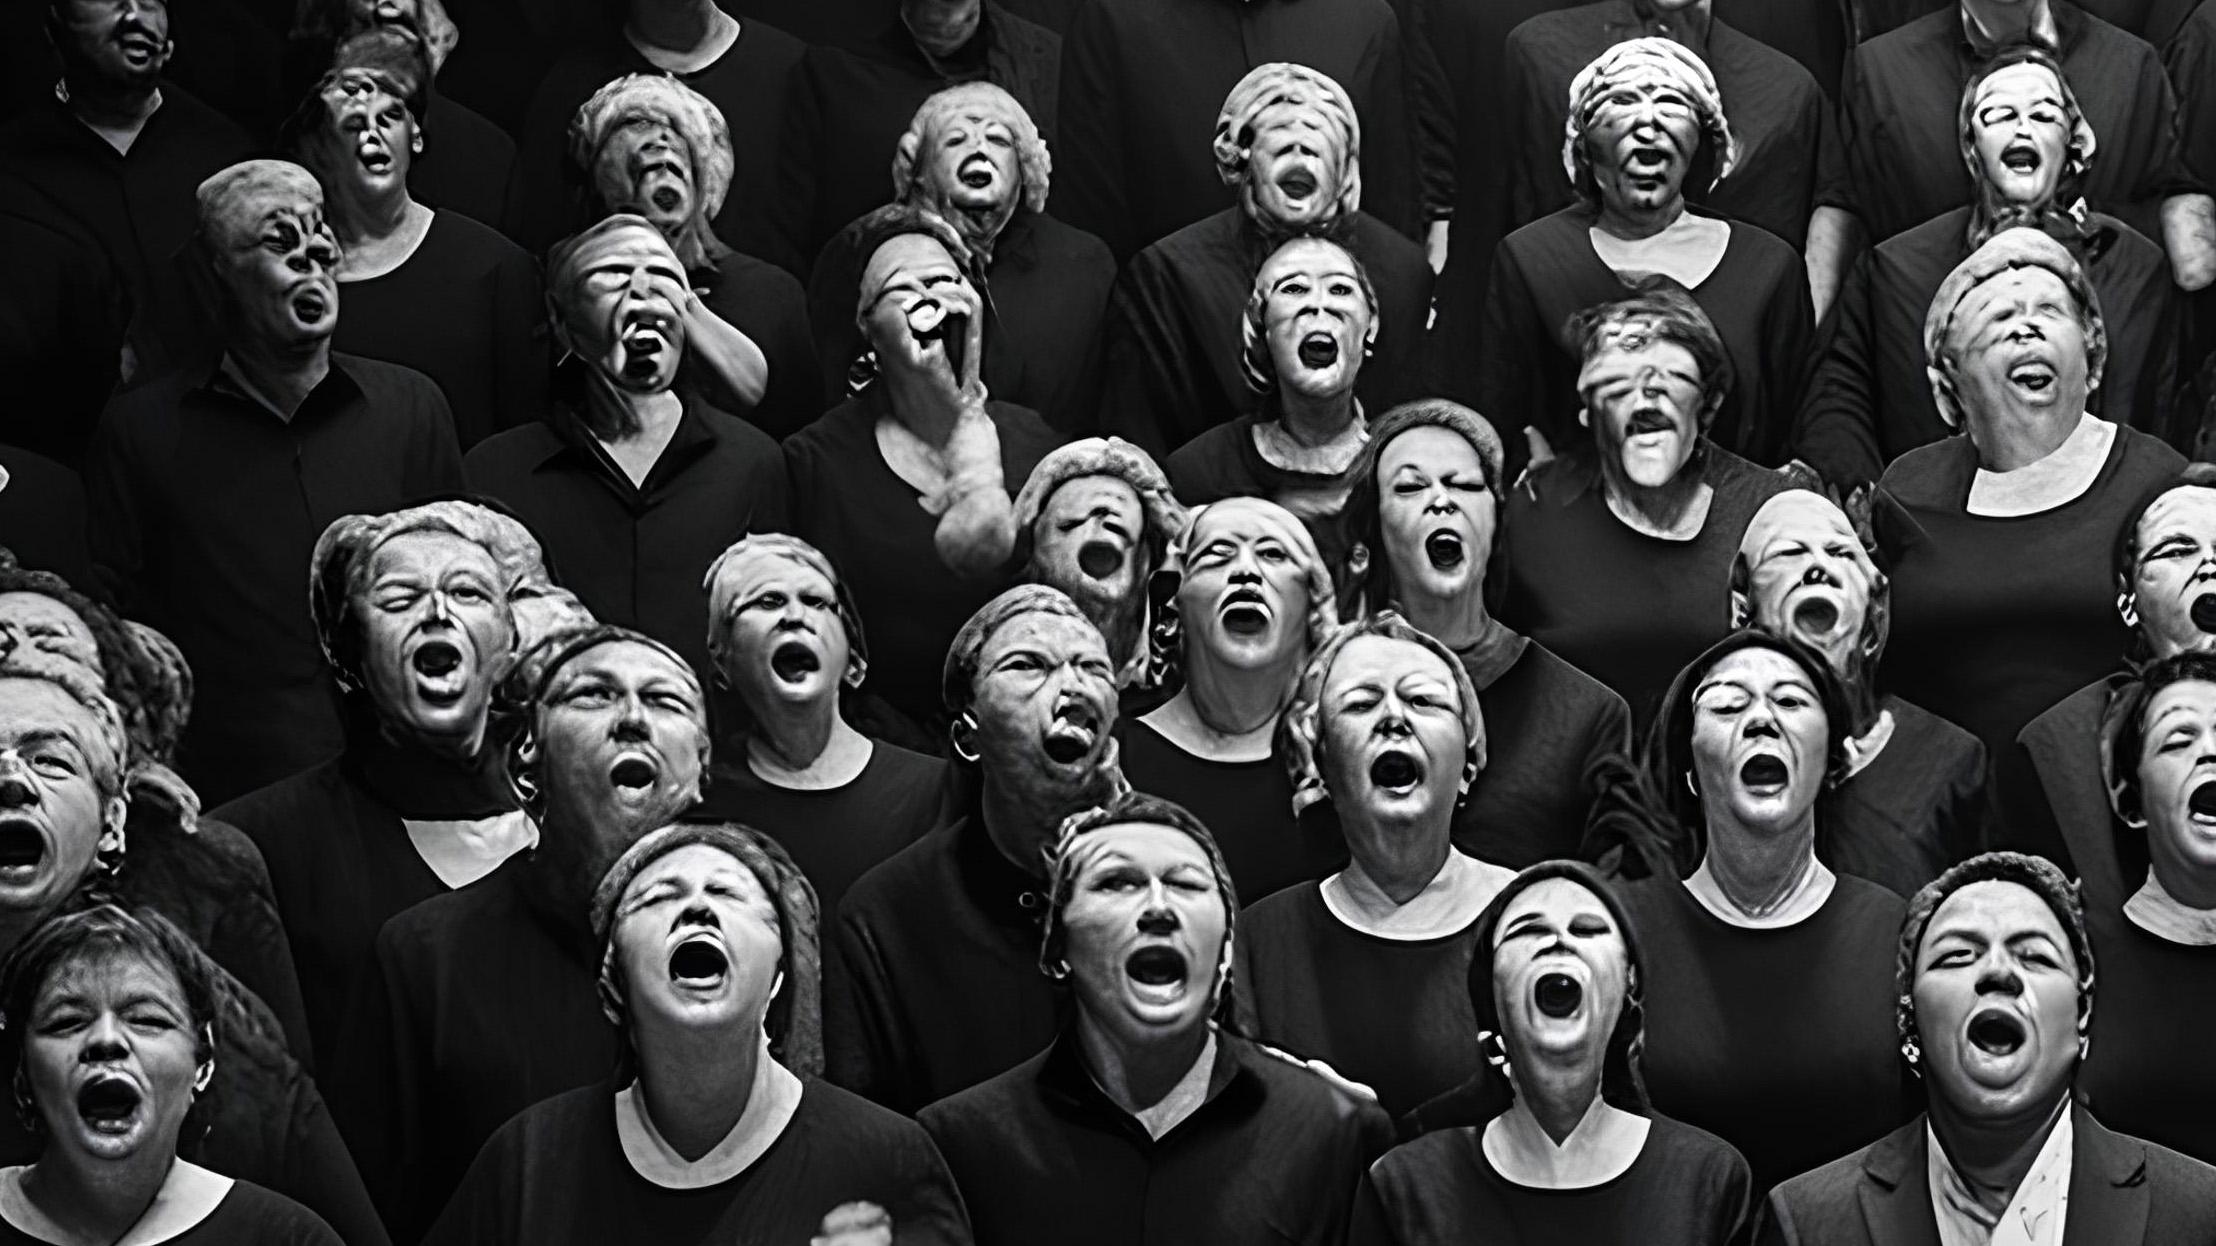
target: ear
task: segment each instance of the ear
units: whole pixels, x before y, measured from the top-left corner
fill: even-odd
[[[411,152],[416,155],[421,155],[425,148],[424,136],[421,129],[417,128],[414,132],[411,142]]]
[[[1730,625],[1734,629],[1746,627],[1754,616],[1751,595],[1751,576],[1744,554],[1734,554],[1729,574]]]
[[[1936,407],[1942,420],[1950,430],[1960,429],[1961,419],[1954,387],[1949,372],[1927,363],[1926,368],[1927,378],[1932,389]]]

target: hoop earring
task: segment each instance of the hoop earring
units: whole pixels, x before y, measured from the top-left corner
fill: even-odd
[[[1685,782],[1688,792],[1697,799],[1700,795],[1693,771],[1689,770],[1685,772]]]

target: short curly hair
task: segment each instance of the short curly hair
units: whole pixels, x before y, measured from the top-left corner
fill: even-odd
[[[1336,598],[1331,570],[1306,526],[1297,516],[1265,498],[1237,495],[1193,508],[1184,518],[1182,529],[1165,556],[1162,573],[1152,591],[1159,605],[1151,620],[1148,641],[1149,669],[1159,683],[1180,670],[1186,636],[1176,598],[1198,531],[1205,516],[1227,517],[1241,512],[1269,524],[1281,538],[1298,564],[1309,599],[1304,618],[1311,654],[1320,649],[1339,628]]]
[[[1302,234],[1290,238],[1279,246],[1258,266],[1242,317],[1242,374],[1250,391],[1264,395],[1274,392],[1278,385],[1275,364],[1271,356],[1266,327],[1266,312],[1270,291],[1262,280],[1273,259],[1296,246],[1318,246],[1328,248],[1342,256],[1349,264],[1368,309],[1370,319],[1365,342],[1373,345],[1380,331],[1380,302],[1374,285],[1364,265],[1349,249],[1329,239],[1314,234]]]
[[[2054,914],[2065,933],[2077,965],[2077,1028],[2081,1038],[2089,1031],[2096,981],[2094,954],[2088,934],[2078,885],[2045,857],[2002,851],[1976,856],[1953,866],[1919,890],[1909,901],[1898,944],[1895,972],[1896,1026],[1905,1049],[1911,1042],[1920,1046],[1913,1001],[1917,956],[1936,912],[1952,894],[1974,883],[1993,881],[2013,883],[2032,891]]]
[[[967,280],[982,289],[980,266],[973,251],[950,222],[926,208],[902,203],[883,205],[861,218],[854,226],[855,277],[858,284],[866,277],[869,262],[880,249],[893,240],[908,235],[925,236],[941,245]],[[874,292],[857,289],[856,326],[867,339],[867,327],[864,321]]]
[[[2039,229],[2019,225],[1993,234],[1944,278],[1928,309],[1923,337],[1927,375],[1938,411],[1949,428],[1963,428],[1965,417],[1954,390],[1953,374],[1957,364],[1953,349],[1957,316],[1970,294],[1988,281],[2011,271],[2029,268],[2045,269],[2063,282],[2077,306],[2077,317],[2085,343],[2085,361],[2088,389],[2099,388],[2108,355],[2108,337],[2101,305],[2095,288],[2074,255],[2063,244]]]
[[[927,98],[914,114],[908,128],[897,142],[891,168],[894,201],[911,205],[918,203],[917,190],[921,183],[919,158],[926,140],[937,125],[965,107],[987,106],[997,111],[1013,133],[1020,174],[1022,206],[1033,213],[1045,212],[1051,180],[1052,162],[1049,149],[1030,113],[1005,88],[980,80],[942,89]]]
[[[1715,160],[1714,180],[1720,182],[1733,171],[1739,152],[1714,75],[1698,55],[1670,38],[1651,36],[1622,41],[1607,49],[1578,72],[1569,88],[1562,156],[1564,168],[1578,200],[1588,211],[1598,211],[1601,195],[1584,139],[1600,106],[1630,74],[1640,71],[1664,74],[1692,100],[1700,130]]]
[[[1243,192],[1249,177],[1256,124],[1264,111],[1279,104],[1303,105],[1316,111],[1340,144],[1340,191],[1332,219],[1349,217],[1359,210],[1362,190],[1360,168],[1361,128],[1358,112],[1350,96],[1335,79],[1309,66],[1288,61],[1262,64],[1247,73],[1229,92],[1217,119],[1212,140],[1212,152],[1219,180],[1235,191]]]
[[[1346,646],[1358,638],[1376,637],[1417,645],[1445,663],[1457,691],[1457,714],[1465,734],[1465,765],[1459,781],[1458,803],[1487,763],[1487,743],[1477,691],[1459,657],[1442,642],[1410,624],[1395,611],[1385,609],[1341,627],[1309,658],[1280,724],[1279,733],[1293,787],[1293,811],[1296,817],[1311,806],[1331,798],[1324,776],[1323,694],[1333,665]]]

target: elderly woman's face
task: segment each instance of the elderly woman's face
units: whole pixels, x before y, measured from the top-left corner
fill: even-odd
[[[702,1029],[758,1030],[776,989],[782,950],[779,912],[754,872],[724,850],[702,842],[672,850],[645,867],[621,895],[611,935],[634,1033],[642,1020]]]
[[[1085,1013],[1116,1037],[1133,1044],[1172,1039],[1205,1022],[1214,1005],[1227,928],[1227,903],[1206,853],[1190,835],[1173,827],[1140,822],[1103,827],[1076,840],[1072,850],[1080,855],[1072,890],[1062,914],[1071,984]]]
[[[637,641],[612,640],[571,658],[551,679],[538,714],[539,769],[550,818],[588,829],[618,851],[645,832],[670,822],[699,792],[706,719],[697,683],[677,659]]]
[[[1452,600],[1469,591],[1481,591],[1497,527],[1498,504],[1486,481],[1483,463],[1476,448],[1452,429],[1423,425],[1396,436],[1379,454],[1377,475],[1378,503],[1387,565],[1398,592]]]
[[[1974,1121],[2005,1122],[2048,1111],[2067,1089],[2078,1057],[2078,967],[2068,935],[2053,911],[2029,888],[2011,881],[1989,880],[1970,884],[1949,895],[1934,914],[1915,956],[1912,1000],[1925,1077],[1933,1090]]]
[[[744,559],[725,571],[732,581],[726,617],[721,621],[724,676],[745,705],[815,704],[836,696],[851,659],[850,643],[832,582],[815,568],[783,556],[764,555]]]
[[[654,117],[634,117],[618,125],[601,147],[592,173],[597,194],[610,211],[632,212],[645,217],[666,235],[673,235],[687,225],[698,207],[692,152],[686,140],[673,127]]]
[[[494,685],[506,672],[516,646],[515,624],[502,594],[500,569],[485,548],[450,532],[403,532],[377,547],[370,556],[363,597],[352,605],[362,631],[362,677],[373,701],[386,721],[422,739],[480,741]]]
[[[110,783],[120,759],[111,756],[94,715],[61,687],[39,678],[0,678],[0,910],[19,913],[48,911],[65,899],[91,872],[102,845],[121,847],[122,801],[102,794],[103,774]]]
[[[1344,394],[1353,389],[1373,322],[1373,311],[1363,292],[1353,260],[1338,246],[1316,239],[1300,239],[1281,248],[1266,261],[1256,280],[1265,293],[1263,327],[1276,377],[1287,389],[1313,399]]]
[[[1774,650],[1755,645],[1725,655],[1700,678],[1693,690],[1691,740],[1696,786],[1712,820],[1721,812],[1748,829],[1784,829],[1813,807],[1826,774],[1830,728],[1813,677],[1794,660]]]
[[[961,210],[987,213],[1010,206],[1022,193],[1023,177],[1017,144],[1017,127],[1001,108],[987,101],[973,101],[937,118],[924,137],[924,149],[917,155],[918,172],[931,200]]]
[[[1698,148],[1701,130],[1698,111],[1693,99],[1677,82],[1658,74],[1626,74],[1600,101],[1583,138],[1600,198],[1611,209],[1647,214],[1667,207],[1681,198],[1682,186]]]
[[[1137,490],[1119,476],[1097,475],[1075,478],[1061,485],[1049,496],[1033,526],[1032,574],[1039,582],[1054,585],[1079,600],[1105,598],[1121,600],[1142,589],[1145,515]]]
[[[1035,611],[1006,621],[989,636],[980,653],[970,713],[976,723],[975,742],[984,767],[1012,786],[1045,785],[1061,791],[1080,786],[1097,773],[1110,746],[1109,733],[1117,706],[1111,659],[1099,631],[1081,618]]]
[[[1312,104],[1287,101],[1268,106],[1255,119],[1247,173],[1248,197],[1253,215],[1278,228],[1288,230],[1317,224],[1333,214],[1343,187],[1344,150],[1336,130]]]
[[[2173,879],[2186,878],[2216,881],[2216,684],[2185,680],[2162,687],[2141,711],[2143,737],[2136,775],[2141,816],[2145,819],[2149,851],[2159,873]]]
[[[153,85],[170,58],[168,0],[62,0],[53,7],[58,39],[73,60],[89,67],[104,81],[119,84]]]
[[[691,297],[685,270],[660,233],[636,225],[607,232],[588,242],[572,261],[574,276],[567,289],[557,291],[567,345],[621,389],[635,393],[663,393],[675,382],[686,338],[682,312]]]
[[[1669,483],[1693,456],[1699,441],[1706,396],[1702,377],[1693,353],[1674,342],[1649,337],[1630,349],[1611,349],[1587,369],[1585,401],[1602,453],[1615,459],[1626,477],[1641,487],[1657,488]]]
[[[271,350],[297,350],[329,338],[335,332],[338,312],[337,268],[341,252],[316,200],[287,188],[274,188],[247,198],[231,217],[210,222],[216,279],[227,294],[232,317],[229,332]]]
[[[863,271],[862,288],[868,298],[861,323],[865,334],[881,365],[917,373],[940,366],[960,376],[968,321],[982,312],[978,294],[945,246],[924,234],[904,234],[888,240],[870,256]]]
[[[182,986],[173,970],[131,950],[90,948],[56,966],[40,986],[23,1026],[23,1075],[52,1145],[89,1159],[117,1163],[138,1154],[173,1155],[199,1069],[199,1041]]]
[[[1584,1056],[1597,1061],[1605,1051],[1626,1002],[1630,961],[1625,936],[1605,903],[1579,882],[1566,878],[1548,878],[1519,891],[1505,909],[1492,937],[1492,980],[1495,1006],[1513,1065],[1528,1052],[1560,1064]]]
[[[105,680],[105,672],[96,637],[87,623],[75,611],[57,599],[32,591],[0,591],[0,659],[4,659],[19,647],[50,654],[71,661]]]
[[[1958,306],[1950,333],[1951,377],[1957,399],[1964,411],[1986,413],[2043,412],[2075,420],[2088,392],[2087,338],[2078,303],[2062,278],[2044,267],[2026,266],[2004,270],[1971,289]]]
[[[2044,203],[2053,196],[2067,162],[2070,127],[2060,84],[2053,73],[2040,65],[2026,63],[2009,66],[1988,76],[1978,87],[1971,110],[1972,145],[1984,178],[2005,202],[2024,205]]]
[[[1176,604],[1186,647],[1203,650],[1224,667],[1257,672],[1276,669],[1309,646],[1310,580],[1299,551],[1275,526],[1232,505],[1218,504],[1204,513],[1191,529]]]
[[[1434,825],[1443,836],[1456,799],[1469,745],[1461,715],[1460,692],[1453,673],[1435,653],[1413,642],[1382,636],[1359,636],[1340,649],[1324,681],[1320,705],[1322,721],[1319,734],[1326,787],[1343,823]],[[1360,852],[1360,841],[1350,839],[1350,847]]]
[[[2181,652],[2216,650],[2216,488],[2182,485],[2158,497],[2141,515],[2135,531],[2136,564],[2130,590],[2139,628],[2157,659]]]
[[[1823,499],[1806,495],[1781,512],[1772,512],[1755,546],[1747,551],[1752,622],[1766,632],[1800,639],[1836,660],[1860,642],[1872,600],[1876,568],[1845,516]]]
[[[366,198],[382,197],[405,189],[413,158],[424,146],[416,122],[405,101],[391,92],[379,76],[363,69],[344,69],[321,89],[327,125],[316,139],[315,161],[328,183],[352,185]]]

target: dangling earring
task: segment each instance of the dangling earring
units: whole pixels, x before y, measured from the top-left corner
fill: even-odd
[[[2139,619],[2136,609],[2136,595],[2131,592],[2123,592],[2118,594],[2116,605],[2119,614],[2127,627],[2138,627]]]
[[[1509,1072],[1509,1057],[1500,1034],[1487,1030],[1480,1033],[1479,1040],[1482,1055],[1486,1063],[1506,1074]]]

